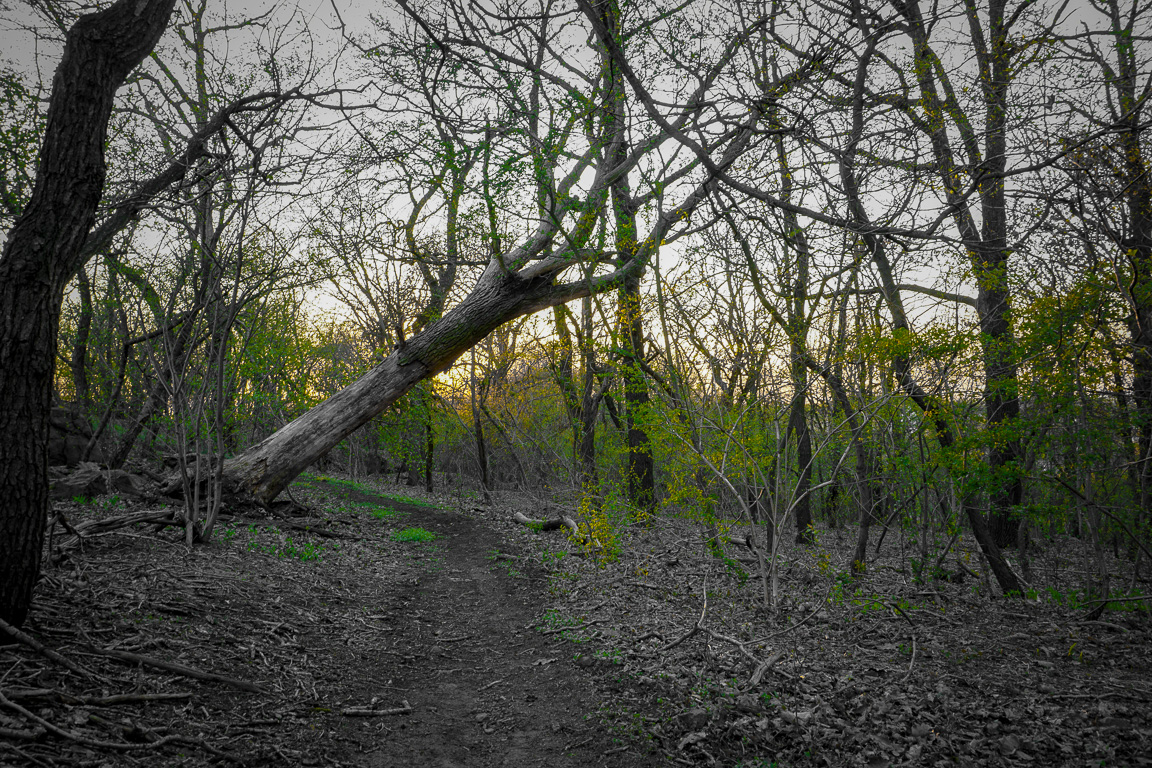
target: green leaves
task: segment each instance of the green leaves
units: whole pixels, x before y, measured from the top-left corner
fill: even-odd
[[[31,194],[44,119],[40,99],[29,88],[20,74],[7,67],[0,66],[0,229],[7,230],[9,224],[21,213]]]

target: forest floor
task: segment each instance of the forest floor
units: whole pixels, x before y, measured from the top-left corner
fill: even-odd
[[[1152,763],[1152,629],[1148,611],[1114,610],[1087,621],[1088,607],[1071,607],[1078,581],[1060,582],[1084,567],[1074,539],[1048,544],[1031,565],[1045,595],[1029,600],[994,598],[981,579],[917,584],[908,576],[903,534],[893,530],[866,577],[845,576],[853,530],[823,531],[818,547],[784,546],[777,611],[757,605],[760,583],[736,544],[723,559],[710,554],[700,524],[679,517],[619,530],[619,553],[586,548],[562,531],[538,532],[512,522],[513,512],[545,516],[515,495],[483,507],[461,496],[424,498],[397,486],[306,476],[292,490],[310,517],[227,521],[212,544],[188,549],[173,533],[142,525],[89,534],[80,547],[57,528],[24,642],[0,647],[0,765],[25,766],[437,766],[689,766],[1148,765]],[[113,497],[58,505],[72,525],[133,513]]]

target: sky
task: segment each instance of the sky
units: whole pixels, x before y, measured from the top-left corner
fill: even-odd
[[[280,29],[285,22],[306,27],[312,34],[317,54],[322,56],[336,50],[340,37],[337,20],[341,19],[352,34],[362,33],[370,27],[369,13],[396,13],[394,0],[384,0],[374,3],[359,3],[352,0],[304,0],[295,4],[271,3],[254,0],[227,3],[209,0],[210,13],[220,19],[224,13],[231,20],[253,17],[272,11],[267,30]],[[37,37],[27,31],[34,17],[28,5],[9,3],[0,6],[0,55],[20,71],[45,83],[50,81],[51,73],[59,54],[59,42],[48,37]],[[232,50],[220,49],[215,53],[233,59],[244,56],[244,47],[258,41],[266,46],[273,44],[273,32],[267,31],[246,41],[244,35],[227,36]],[[1090,7],[1088,0],[1071,0],[1069,7],[1073,17],[1084,18]],[[171,28],[160,45],[160,49],[177,41],[175,33]],[[917,278],[928,284],[933,284],[933,275],[925,273]],[[662,259],[666,265],[674,259],[673,250]]]
[[[219,20],[225,13],[230,21],[269,14],[273,27],[294,16],[304,20],[319,42],[332,46],[339,39],[338,18],[342,18],[349,31],[362,31],[369,27],[369,15],[373,13],[389,13],[393,4],[390,0],[364,3],[353,0],[300,0],[296,2],[269,2],[265,0],[244,0],[229,2],[225,0],[208,0],[209,13]],[[47,29],[45,18],[33,9],[33,3],[0,0],[0,61],[31,77],[40,79],[45,85],[49,84],[62,47],[62,39],[59,31]],[[175,34],[170,28],[161,44],[175,40]],[[42,34],[33,33],[32,27],[43,28]],[[184,4],[177,2],[177,14]]]

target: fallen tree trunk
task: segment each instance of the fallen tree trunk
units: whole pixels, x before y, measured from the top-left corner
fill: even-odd
[[[565,528],[569,529],[573,535],[580,536],[579,530],[577,525],[573,519],[565,515],[553,520],[536,520],[529,518],[520,512],[516,512],[513,517],[516,522],[522,525],[535,528],[541,531],[550,531]]]

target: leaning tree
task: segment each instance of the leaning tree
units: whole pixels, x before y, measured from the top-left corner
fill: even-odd
[[[689,92],[671,91],[657,116],[635,106],[637,92],[649,93],[653,83],[625,82],[620,60],[654,54],[658,46],[655,35],[675,21],[659,13],[636,26],[650,36],[632,35],[625,50],[598,5],[579,3],[584,29],[574,33],[572,14],[542,3],[538,13],[501,12],[463,3],[419,8],[400,0],[410,20],[444,58],[435,86],[459,92],[453,77],[498,84],[483,95],[501,117],[493,126],[486,111],[478,118],[476,136],[526,137],[519,157],[549,156],[537,168],[537,199],[528,206],[533,227],[515,246],[494,249],[470,292],[441,318],[399,343],[387,358],[354,383],[224,465],[226,480],[238,497],[267,505],[303,470],[422,381],[446,369],[493,330],[516,318],[577,299],[627,287],[648,265],[661,245],[692,227],[692,213],[716,190],[716,171],[726,171],[758,137],[766,103],[738,104],[719,118],[711,112],[750,33],[770,23],[769,15],[750,20],[733,19],[731,29],[705,24],[716,43]],[[671,162],[659,153],[669,141],[689,133],[698,137],[693,156]],[[802,56],[797,69],[780,72],[765,88],[782,90],[811,71]],[[646,216],[615,216],[622,190],[628,190],[629,211],[645,211]],[[540,137],[536,104],[550,111],[547,136]],[[622,229],[619,238],[603,235],[612,226]]]

